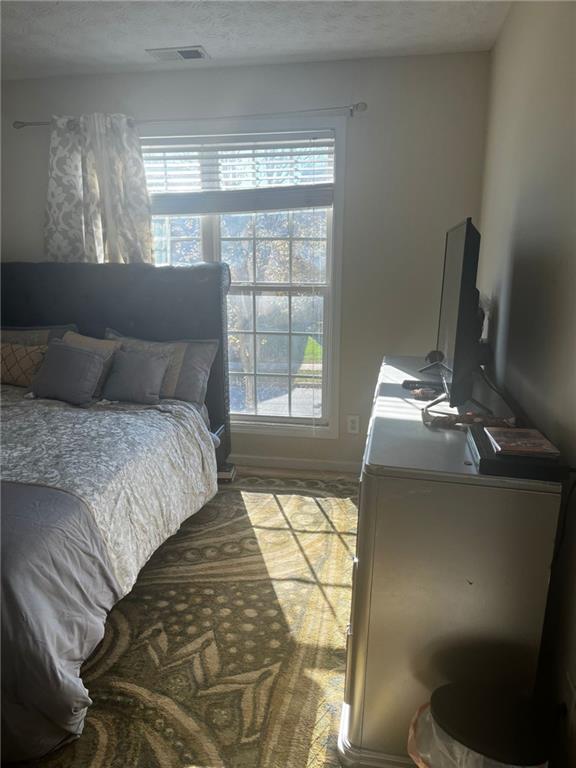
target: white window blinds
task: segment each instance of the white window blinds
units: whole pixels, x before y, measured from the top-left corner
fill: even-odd
[[[292,134],[156,138],[142,140],[148,189],[152,198],[152,206],[154,214],[193,214],[273,210],[329,206],[333,201],[334,175],[334,135],[332,131],[317,131]]]

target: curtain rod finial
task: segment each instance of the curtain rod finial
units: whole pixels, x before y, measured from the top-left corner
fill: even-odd
[[[358,112],[363,112],[367,111],[368,107],[367,103],[365,102],[360,102],[353,104],[350,111],[351,111],[351,115],[352,115]]]
[[[14,121],[12,125],[14,129],[20,129],[26,126],[26,123],[22,121]]]

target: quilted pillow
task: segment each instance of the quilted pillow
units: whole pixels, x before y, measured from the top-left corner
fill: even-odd
[[[122,350],[168,355],[169,363],[162,384],[160,399],[175,399],[187,401],[201,406],[205,401],[210,371],[218,349],[219,340],[179,340],[171,342],[157,342],[124,337],[115,330],[108,328],[105,334],[106,338],[120,340]]]
[[[2,384],[8,384],[21,387],[30,387],[32,383],[33,378],[41,365],[47,349],[47,345],[26,345],[11,343],[1,343],[1,378]]]

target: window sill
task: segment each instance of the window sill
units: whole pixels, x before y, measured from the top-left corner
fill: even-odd
[[[232,416],[231,425],[231,430],[232,434],[247,434],[267,436],[273,436],[279,438],[285,438],[334,439],[338,438],[338,431],[335,427],[325,424],[321,425],[305,424],[293,424],[287,423],[234,420]]]

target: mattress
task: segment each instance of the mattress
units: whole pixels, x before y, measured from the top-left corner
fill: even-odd
[[[2,560],[2,716],[4,761],[38,757],[81,733],[90,698],[80,678],[80,667],[103,637],[106,615],[115,602],[130,591],[142,566],[162,542],[176,532],[183,520],[199,510],[218,490],[214,443],[202,415],[189,403],[167,400],[155,406],[100,403],[82,409],[58,401],[31,399],[19,388],[2,386],[3,451]]]

